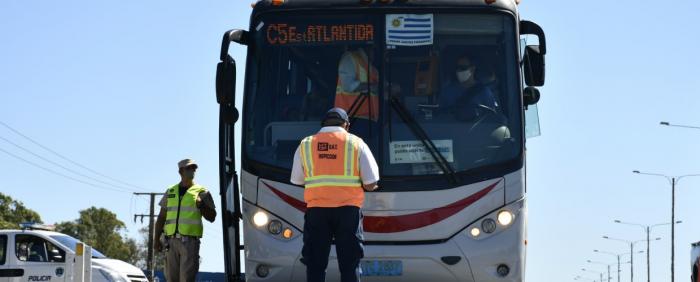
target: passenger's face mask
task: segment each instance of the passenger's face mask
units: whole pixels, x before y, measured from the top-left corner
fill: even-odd
[[[457,77],[460,83],[462,83],[466,82],[472,78],[474,72],[473,68],[469,68],[469,69],[457,72]]]

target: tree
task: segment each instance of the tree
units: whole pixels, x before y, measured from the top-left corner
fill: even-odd
[[[125,224],[117,218],[115,214],[106,209],[102,208],[91,207],[80,211],[80,217],[73,221],[63,222],[56,224],[56,231],[75,237],[103,253],[108,257],[125,261],[129,263],[134,264],[138,262],[138,247],[136,241],[132,239],[123,237],[120,232],[125,231]]]
[[[40,215],[36,212],[25,207],[22,202],[17,201],[4,194],[0,193],[0,229],[19,229],[19,223],[26,222],[31,222],[42,223]]]

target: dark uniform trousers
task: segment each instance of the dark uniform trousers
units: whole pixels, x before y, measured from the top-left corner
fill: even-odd
[[[307,210],[304,217],[305,218],[303,238],[302,261],[306,266],[307,282],[324,282],[327,268],[332,240],[335,239],[337,257],[342,282],[358,282],[361,273],[359,264],[364,255],[363,244],[362,215],[359,207],[351,206],[345,206],[334,208],[326,208],[314,207]]]
[[[196,237],[186,236],[176,236],[180,238],[172,237],[167,238],[168,249],[166,255],[165,275],[168,282],[194,282],[199,269],[199,261],[200,239]]]

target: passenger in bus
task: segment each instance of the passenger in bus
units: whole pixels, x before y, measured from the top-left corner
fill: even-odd
[[[348,114],[352,123],[352,127],[348,130],[366,141],[370,148],[377,148],[378,144],[378,135],[380,128],[377,122],[379,115],[379,101],[377,93],[378,77],[378,72],[376,68],[368,63],[370,59],[367,52],[362,47],[356,48],[348,47],[340,59],[338,67],[338,74],[334,106],[345,110]]]
[[[342,55],[338,66],[338,75],[335,102],[335,106],[344,109],[352,117],[369,120],[377,121],[379,109],[379,102],[377,94],[378,73],[375,67],[368,64],[369,57],[363,48],[352,49],[348,48]],[[364,94],[368,94],[366,99],[360,97]]]
[[[481,67],[477,65],[474,59],[467,55],[463,55],[458,58],[454,71],[454,78],[442,89],[439,100],[440,105],[444,110],[442,111],[452,113],[457,120],[462,121],[469,121],[490,113],[500,113],[501,109],[497,99],[489,84],[485,83],[477,78],[477,75],[484,73]]]

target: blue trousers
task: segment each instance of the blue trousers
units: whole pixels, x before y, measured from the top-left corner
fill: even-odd
[[[362,217],[360,208],[353,206],[345,206],[334,208],[310,208],[306,211],[303,238],[302,261],[306,266],[307,282],[324,282],[328,263],[331,244],[334,238],[341,277],[341,282],[359,282],[360,273],[359,260],[364,256],[363,243]]]

